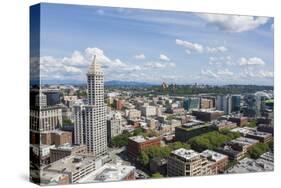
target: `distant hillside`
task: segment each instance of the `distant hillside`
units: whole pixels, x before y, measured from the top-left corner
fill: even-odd
[[[105,81],[105,86],[108,87],[145,87],[154,86],[154,84],[144,82],[126,81],[112,80],[110,81]],[[71,85],[82,85],[86,84],[86,81],[76,80],[41,80],[41,84],[51,84],[49,85],[56,84],[61,84],[66,85],[64,84]]]
[[[106,81],[105,84],[106,87],[147,87],[152,86],[154,85],[149,83],[143,82],[127,81],[123,81],[113,80],[111,81]]]

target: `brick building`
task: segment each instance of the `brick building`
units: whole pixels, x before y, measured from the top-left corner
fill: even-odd
[[[154,146],[159,146],[160,148],[160,138],[158,137],[150,137],[136,136],[132,136],[134,137],[130,137],[128,141],[127,151],[129,156],[134,160],[136,160],[138,156],[141,152],[142,151],[147,148]]]

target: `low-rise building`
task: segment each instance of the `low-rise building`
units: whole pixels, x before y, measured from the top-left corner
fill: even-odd
[[[247,127],[240,127],[230,130],[233,132],[238,132],[245,137],[254,139],[258,140],[262,143],[267,143],[272,140],[272,134],[270,133],[258,131],[256,129]]]
[[[200,154],[193,150],[187,150],[183,148],[180,148],[180,149],[172,151],[169,157],[168,156],[167,169],[167,174],[169,177],[182,176],[195,176],[206,175],[211,174],[210,170],[208,167],[208,162],[207,158],[200,155]]]
[[[33,163],[39,166],[43,166],[49,164],[50,162],[50,150],[53,148],[55,148],[55,145],[51,145],[39,144],[41,145],[35,144],[37,145],[32,144],[31,147],[31,159]]]
[[[262,155],[256,160],[248,158],[245,158],[237,163],[236,165],[231,168],[227,170],[227,173],[243,173],[258,172],[273,171],[274,169],[274,164],[273,153],[269,152],[267,152]]]
[[[212,125],[213,127],[214,125],[215,129],[219,131],[225,129],[232,129],[238,126],[237,125],[237,124],[233,122],[225,120],[222,120],[218,121],[214,121]]]
[[[270,118],[257,118],[257,123],[256,121],[257,125],[262,124],[271,124],[272,123],[272,119]]]
[[[68,157],[66,157],[48,165],[48,166],[43,169],[43,173],[46,172],[51,172],[59,174],[64,174],[68,176],[69,178],[69,183],[76,183],[82,178],[89,174],[95,170],[96,163],[96,159],[95,157],[91,155],[86,155],[78,154],[76,155],[72,155]]]
[[[211,121],[215,120],[224,115],[224,112],[223,111],[215,110],[206,110],[203,109],[199,110],[193,110],[192,113],[193,116],[196,116],[197,119],[203,121]]]
[[[91,173],[85,177],[78,181],[78,183],[84,183],[103,182],[117,181],[130,180],[134,180],[135,178],[135,169],[137,169],[133,166],[124,165],[118,164],[110,164],[108,163]]]
[[[141,115],[141,111],[134,109],[130,109],[127,114],[128,114],[128,119],[131,120],[140,119]]]
[[[240,137],[238,138],[237,138],[226,143],[226,145],[228,145],[235,150],[240,151],[244,154],[246,154],[246,152],[248,152],[250,148],[251,148],[258,143],[260,142],[258,140],[244,137]]]
[[[212,174],[216,174],[224,172],[228,164],[228,156],[211,150],[206,150],[200,153],[200,154],[208,159],[208,165],[211,170],[211,172]]]
[[[72,132],[58,130],[54,130],[52,131],[47,131],[43,132],[40,134],[41,138],[41,144],[51,145],[55,144],[57,146],[62,145],[68,143],[68,144],[72,144]]]
[[[257,131],[265,132],[270,133],[273,135],[274,131],[274,129],[273,125],[269,124],[259,124],[257,128]]]
[[[40,185],[63,185],[71,183],[69,182],[69,178],[67,174],[62,174],[54,172],[42,171],[40,174]]]
[[[156,107],[154,106],[145,106],[141,107],[141,114],[146,117],[155,116],[156,114]]]
[[[224,154],[228,156],[230,160],[235,160],[237,161],[243,158],[244,157],[244,153],[241,151],[236,150],[232,148],[232,147],[228,145],[224,145],[224,146],[217,148],[216,151],[220,153]]]
[[[232,122],[237,123],[238,126],[242,127],[247,125],[248,123],[248,118],[246,117],[230,117],[228,120]]]
[[[209,124],[205,124],[200,122],[189,122],[191,123],[183,124],[183,125],[179,127],[175,127],[175,134],[176,140],[184,142],[193,137],[209,132],[215,129],[211,126]]]
[[[142,151],[147,148],[154,146],[159,146],[160,148],[160,140],[162,140],[158,137],[152,137],[136,136],[132,136],[134,137],[130,137],[128,141],[127,151],[129,156],[134,160],[136,160],[138,156],[141,152]]]
[[[61,145],[55,148],[51,148],[50,151],[50,161],[51,163],[61,159],[68,156],[76,154],[86,154],[87,152],[87,146],[85,145],[79,145],[63,144],[65,145]]]
[[[264,132],[256,131],[252,131],[250,132],[245,136],[248,138],[250,138],[258,140],[262,143],[267,143],[271,141],[272,139],[272,134]]]
[[[235,128],[229,131],[233,132],[237,132],[241,134],[242,136],[246,136],[249,132],[251,132],[255,130],[254,128],[246,127],[239,127]]]

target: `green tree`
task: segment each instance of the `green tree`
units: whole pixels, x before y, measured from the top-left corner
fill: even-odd
[[[207,138],[201,137],[195,137],[191,139],[190,139],[189,143],[190,143],[192,149],[196,150],[200,152],[202,152],[204,150],[209,149],[213,149],[213,148],[210,142]]]
[[[124,133],[126,134],[123,134],[113,137],[110,143],[110,146],[115,147],[122,147],[127,145],[128,143],[128,139],[130,136],[130,134],[128,133]]]
[[[257,144],[250,149],[249,152],[248,152],[251,158],[256,159],[260,157],[260,155],[261,155],[269,150],[269,148],[268,144],[260,143]]]
[[[143,166],[147,166],[149,164],[149,160],[150,160],[147,154],[145,153],[147,152],[142,151],[139,156],[139,161]]]
[[[253,120],[249,121],[247,126],[250,127],[256,127],[257,125],[257,121],[256,120]]]
[[[64,118],[63,121],[63,125],[73,125],[73,124],[70,119]]]
[[[273,140],[269,142],[268,145],[270,150],[273,151],[274,151],[274,144]]]
[[[230,132],[226,132],[226,130],[223,135],[221,132],[215,131],[211,131],[213,132],[206,133],[199,136],[194,137],[188,140],[189,145],[190,143],[191,148],[198,151],[202,151],[206,149],[210,149],[212,150],[220,146],[224,143],[231,140],[236,138],[240,136],[240,134]]]
[[[143,134],[144,130],[143,132],[143,128],[139,128],[141,127],[137,128],[133,131],[133,136],[135,136]]]
[[[169,147],[171,151],[174,150],[180,149],[181,148],[190,149],[190,145],[186,143],[181,143],[183,142],[176,141],[176,142],[169,144],[168,143],[168,147]]]

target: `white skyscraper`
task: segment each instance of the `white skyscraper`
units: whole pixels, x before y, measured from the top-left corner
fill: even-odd
[[[87,74],[87,79],[88,85],[87,83],[88,93],[88,104],[80,106],[81,107],[75,106],[74,109],[74,113],[75,119],[74,123],[75,141],[76,144],[86,144],[88,148],[88,152],[92,152],[98,157],[106,154],[107,150],[107,132],[106,119],[104,99],[104,76],[99,64],[96,63],[96,59],[95,56],[93,62],[90,67]]]

